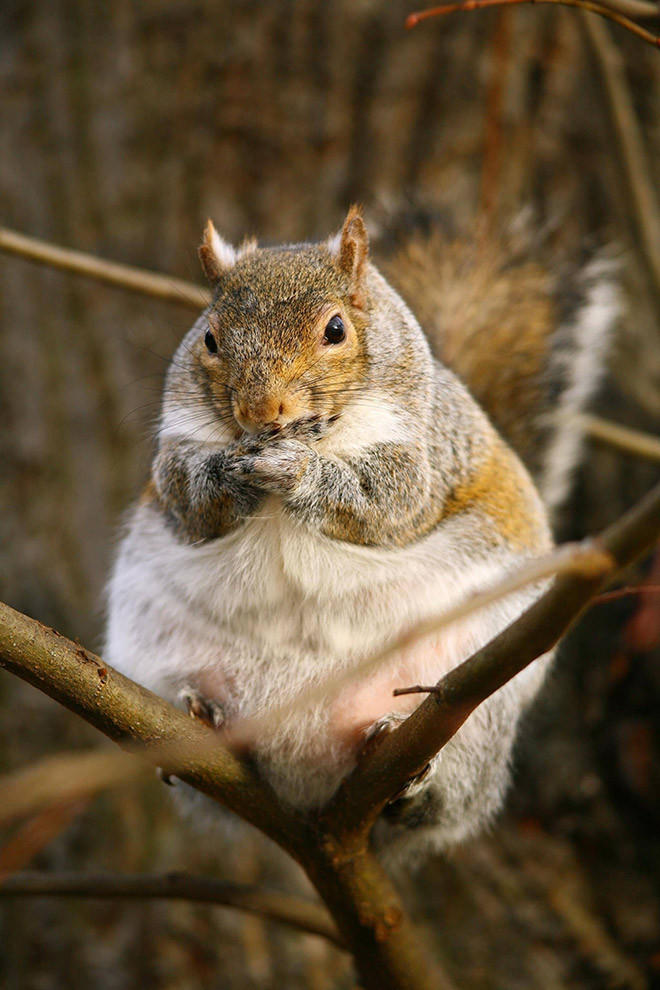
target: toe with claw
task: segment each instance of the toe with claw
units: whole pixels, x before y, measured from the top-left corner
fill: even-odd
[[[179,700],[185,707],[190,717],[203,723],[209,727],[218,730],[222,728],[226,721],[226,714],[223,706],[219,701],[205,697],[200,691],[187,685],[179,692]]]

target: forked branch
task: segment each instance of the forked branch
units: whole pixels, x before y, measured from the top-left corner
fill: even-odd
[[[125,748],[134,749],[138,743],[145,756],[230,808],[278,842],[303,865],[325,901],[354,957],[365,987],[426,990],[449,984],[424,957],[392,886],[367,848],[369,832],[380,809],[447,742],[478,704],[555,643],[610,577],[602,567],[561,576],[515,623],[443,679],[441,691],[431,697],[354,770],[327,807],[311,818],[285,811],[264,781],[243,761],[221,746],[214,734],[150,692],[109,668],[97,657],[34,620],[0,604],[0,664],[79,714]],[[612,558],[612,571],[626,565],[655,542],[660,532],[660,484],[643,501],[601,535],[601,551]]]

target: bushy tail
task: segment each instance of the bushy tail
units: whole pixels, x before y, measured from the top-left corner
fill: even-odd
[[[603,375],[613,328],[620,314],[619,295],[613,264],[601,258],[569,271],[551,271],[551,267],[530,259],[530,252],[510,245],[503,240],[449,240],[438,232],[414,234],[386,263],[387,274],[421,322],[436,356],[462,379],[531,472],[549,509],[558,510],[569,492],[572,473],[580,458],[583,434],[578,414],[588,406]]]

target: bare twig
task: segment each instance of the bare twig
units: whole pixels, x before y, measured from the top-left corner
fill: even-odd
[[[595,440],[616,448],[627,453],[660,463],[660,438],[644,432],[626,427],[590,414],[579,414],[577,425],[583,428],[586,434]]]
[[[613,145],[619,155],[627,187],[633,221],[644,259],[652,281],[656,299],[660,304],[660,202],[648,160],[641,131],[626,78],[622,56],[613,42],[605,25],[595,19],[584,16],[583,24],[603,82],[613,129],[617,138]]]
[[[264,890],[251,886],[174,873],[162,875],[137,875],[22,872],[6,879],[0,885],[0,898],[47,896],[45,897],[76,897],[94,899],[154,899],[181,900],[229,907],[266,917],[302,931],[321,936],[342,948],[346,948],[327,911],[319,904],[279,892]]]
[[[598,595],[594,600],[593,605],[603,604],[631,596],[639,595],[639,596],[660,594],[660,585],[639,585],[637,586],[626,586]]]
[[[446,675],[439,683],[441,690],[429,696],[407,720],[383,739],[380,745],[345,780],[326,811],[329,826],[346,835],[353,831],[358,838],[366,821],[373,821],[384,804],[424,767],[458,730],[477,706],[538,657],[550,650],[572,625],[610,576],[602,573],[563,575],[522,615],[488,644]],[[598,541],[606,553],[610,554],[618,569],[628,565],[657,540],[660,533],[660,483],[639,504],[606,530]]]
[[[462,0],[462,2],[448,4],[413,13],[408,16],[405,23],[408,29],[412,28],[422,21],[432,17],[448,15],[453,13],[479,10],[495,6],[513,6],[523,4],[548,4],[573,7],[599,15],[616,23],[650,45],[660,48],[660,38],[638,25],[627,16],[619,12],[617,0],[608,0],[607,5],[589,0]]]
[[[431,17],[447,15],[458,12],[465,12],[484,9],[496,6],[512,6],[524,4],[545,4],[574,7],[600,16],[618,24],[642,40],[654,47],[660,47],[660,38],[638,25],[628,17],[618,12],[618,4],[613,0],[608,0],[607,5],[589,0],[461,0],[461,2],[449,4],[410,14],[405,21],[408,29],[415,27],[421,21]]]
[[[478,214],[488,221],[481,227],[481,235],[485,240],[492,229],[494,219],[497,215],[498,196],[502,158],[503,118],[504,95],[506,90],[507,72],[511,49],[510,10],[499,9],[490,49],[486,103],[484,119],[484,146],[481,173],[480,209]]]
[[[142,765],[123,753],[112,750],[69,753],[49,757],[38,763],[0,778],[0,827],[16,819],[34,814],[47,806],[68,801],[76,801],[119,783],[126,783],[145,771]]]
[[[380,668],[400,652],[421,640],[529,585],[559,574],[583,573],[602,574],[608,570],[610,562],[599,548],[587,539],[583,544],[567,544],[541,557],[526,562],[506,576],[436,616],[418,623],[408,629],[398,638],[364,659],[325,678],[312,687],[308,687],[283,704],[273,707],[264,715],[242,720],[231,726],[231,738],[234,745],[245,746],[257,739],[263,732],[274,729],[284,720],[302,710],[336,695],[342,688]]]
[[[633,19],[660,19],[660,4],[654,0],[600,0],[603,6],[608,7],[617,12]]]
[[[607,592],[599,594],[589,603],[592,607],[597,605],[606,604],[627,597],[635,596],[654,595],[660,594],[660,585],[639,585],[637,586],[626,586]],[[444,690],[442,681],[437,684],[429,686],[416,685],[404,688],[397,688],[392,691],[394,697],[420,693],[431,694],[440,694]]]
[[[185,745],[186,759],[175,771],[186,782],[232,808],[278,842],[303,865],[332,914],[355,958],[364,987],[428,990],[450,985],[425,956],[387,876],[367,848],[368,834],[381,807],[444,745],[479,703],[557,641],[604,582],[601,563],[586,574],[564,574],[525,614],[444,680],[445,691],[428,699],[349,775],[332,801],[315,817],[306,818],[284,810],[268,786],[246,764],[219,746],[208,749],[213,733],[110,668],[98,658],[39,623],[0,604],[0,664],[46,692],[125,746],[141,743],[148,759],[170,743]],[[602,549],[622,567],[657,539],[660,527],[660,486],[602,536]]]
[[[89,801],[88,796],[72,800],[67,800],[49,804],[21,825],[11,836],[0,850],[0,884],[11,874],[27,865],[42,849],[53,841],[78,815],[84,811]]]
[[[211,302],[211,292],[194,283],[127,265],[108,261],[83,252],[64,248],[36,238],[27,236],[0,226],[0,251],[68,272],[86,276],[111,285],[196,309],[205,308]]]

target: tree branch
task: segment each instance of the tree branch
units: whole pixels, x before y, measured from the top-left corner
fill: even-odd
[[[0,603],[0,665],[33,685],[80,716],[123,747],[141,755],[228,807],[291,851],[302,838],[302,826],[283,810],[269,786],[257,776],[247,762],[236,757],[220,743],[217,734],[159,697],[111,668],[98,657],[40,623]]]
[[[660,49],[660,38],[638,25],[621,11],[628,8],[627,4],[620,6],[618,0],[607,0],[607,4],[590,0],[461,0],[461,2],[448,4],[413,13],[408,16],[405,23],[409,30],[422,21],[432,17],[448,15],[453,13],[479,10],[495,6],[513,6],[523,4],[548,4],[572,7],[596,14],[603,18],[611,20],[645,42]]]
[[[587,435],[594,440],[601,442],[630,454],[660,463],[660,438],[647,433],[629,428],[593,415],[584,413],[578,416],[578,425],[582,427]]]
[[[388,800],[431,760],[458,730],[477,706],[538,657],[550,650],[574,623],[588,603],[612,577],[601,574],[574,574],[558,577],[550,589],[514,622],[475,654],[447,674],[438,684],[439,690],[425,700],[402,725],[383,738],[381,744],[347,777],[323,814],[328,828],[350,841],[361,842],[364,834]],[[625,567],[653,545],[660,533],[660,487],[659,483],[640,503],[607,529],[598,540],[599,546],[612,557],[617,570]]]
[[[144,766],[127,755],[116,750],[108,749],[68,753],[63,753],[48,757],[28,767],[0,777],[0,826],[36,813],[46,807],[66,801],[74,802],[94,795],[107,788],[132,781],[138,775],[144,773]]]
[[[86,276],[107,284],[199,310],[208,306],[211,300],[211,293],[204,288],[191,282],[123,264],[108,261],[83,252],[64,248],[39,239],[21,234],[0,226],[0,251],[14,255],[71,273]]]
[[[0,898],[47,896],[45,897],[74,897],[96,899],[158,899],[190,901],[228,907],[263,916],[302,931],[321,936],[341,948],[346,948],[328,912],[319,904],[279,892],[262,890],[256,887],[175,873],[160,875],[83,874],[65,872],[54,874],[26,871],[4,879],[0,884]]]
[[[660,306],[660,202],[649,165],[639,124],[626,78],[621,53],[614,44],[605,25],[596,19],[583,16],[583,25],[601,77],[606,97],[613,130],[616,136],[614,146],[619,155],[628,193],[634,227],[645,263],[650,276],[656,301]]]

